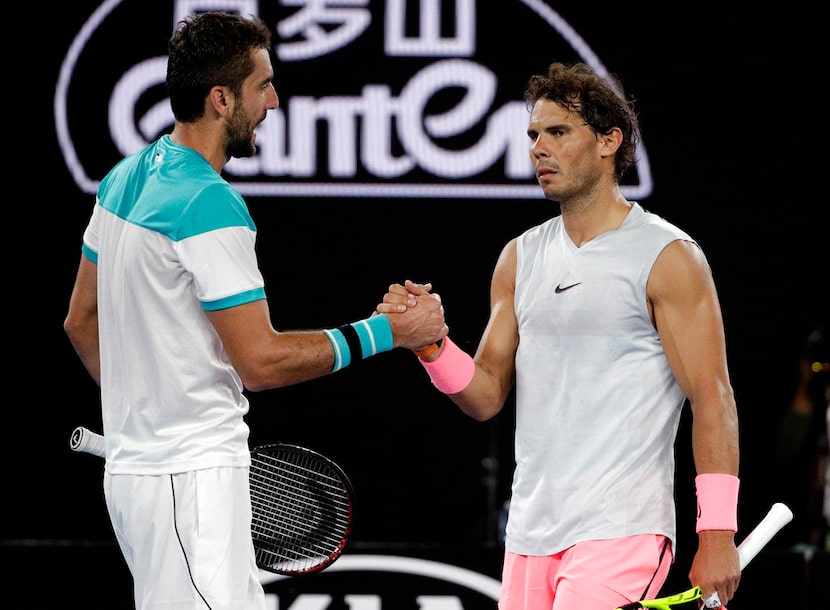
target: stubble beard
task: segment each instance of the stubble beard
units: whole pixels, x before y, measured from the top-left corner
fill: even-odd
[[[253,132],[248,115],[240,111],[233,115],[226,128],[226,134],[227,142],[225,148],[228,157],[240,158],[253,157],[256,153],[256,147],[254,143]]]

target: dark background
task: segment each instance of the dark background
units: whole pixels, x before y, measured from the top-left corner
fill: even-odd
[[[655,186],[643,205],[685,229],[699,241],[711,262],[722,305],[730,366],[741,419],[741,501],[738,520],[744,535],[783,494],[776,478],[773,449],[779,425],[794,387],[798,355],[809,331],[828,319],[828,220],[822,144],[825,116],[817,98],[826,78],[815,45],[818,15],[795,2],[767,11],[711,2],[682,5],[665,14],[641,3],[563,8],[552,3],[637,98]],[[99,3],[86,0],[43,6],[16,4],[4,10],[2,46],[6,63],[4,172],[6,233],[12,238],[7,254],[5,375],[7,436],[0,540],[13,558],[20,549],[111,544],[112,537],[101,493],[101,462],[95,457],[70,453],[67,441],[76,424],[100,430],[97,391],[61,330],[93,198],[75,187],[56,143],[52,104],[60,63],[75,34]],[[353,546],[495,545],[497,511],[507,497],[512,466],[512,403],[490,423],[473,422],[433,388],[412,354],[397,350],[301,386],[250,394],[252,444],[281,440],[306,444],[331,456],[348,472],[359,496]],[[453,340],[472,353],[488,316],[489,277],[503,243],[558,211],[544,200],[247,199],[259,229],[258,248],[275,325],[280,329],[331,327],[369,315],[389,283],[407,278],[432,282],[444,301]],[[683,583],[694,548],[694,493],[687,409],[678,439],[679,562],[672,577]],[[522,84],[528,75],[523,39],[501,43],[489,66]],[[795,523],[774,541],[782,549],[800,540]],[[541,71],[552,58],[539,56],[535,62]],[[115,44],[112,55],[129,52]]]

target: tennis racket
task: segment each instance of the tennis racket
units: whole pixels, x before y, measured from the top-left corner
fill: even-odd
[[[351,533],[354,495],[353,488],[345,472],[332,460],[309,448],[290,444],[276,443],[257,446],[251,450],[250,487],[252,506],[252,533],[257,565],[261,569],[282,575],[295,576],[318,572],[330,565],[342,554]],[[84,427],[76,427],[70,436],[70,447],[73,451],[82,452],[104,457],[104,437]]]
[[[771,539],[776,533],[792,520],[793,514],[789,508],[783,503],[775,503],[766,515],[738,546],[741,571],[750,562]],[[696,586],[681,593],[661,598],[633,602],[619,607],[615,610],[633,610],[645,608],[659,610],[671,610],[676,606],[702,598],[700,587]],[[706,608],[718,608],[722,605],[716,592],[702,600],[698,605]]]

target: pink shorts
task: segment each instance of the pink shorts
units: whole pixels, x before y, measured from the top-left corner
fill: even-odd
[[[648,534],[608,540],[589,541],[578,543],[557,554],[548,556],[525,556],[506,551],[504,562],[499,610],[611,610],[630,602],[657,597],[668,575],[673,559],[671,544],[665,536]]]

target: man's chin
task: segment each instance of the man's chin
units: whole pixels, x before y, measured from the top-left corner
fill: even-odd
[[[243,150],[240,148],[236,148],[228,152],[228,156],[232,158],[247,158],[255,156],[257,153],[257,148],[252,143],[249,149]]]

